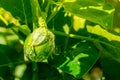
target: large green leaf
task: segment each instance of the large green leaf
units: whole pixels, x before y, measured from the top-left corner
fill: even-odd
[[[97,23],[103,27],[107,29],[110,29],[112,27],[113,21],[113,16],[114,8],[110,5],[109,4],[105,5],[103,0],[74,0],[71,2],[68,1],[63,3],[63,6],[65,10],[66,11],[78,16],[86,19],[91,21],[95,23]]]
[[[99,56],[98,52],[92,44],[88,42],[89,43],[85,42],[80,42],[79,45],[76,45],[77,47],[71,51],[70,50],[67,54],[66,52],[66,56],[58,55],[54,56],[52,60],[49,61],[49,63],[53,65],[53,66],[58,68],[62,70],[62,71],[70,74],[77,78],[79,78],[83,76],[86,72],[88,72],[92,65],[95,63]]]
[[[120,64],[120,45],[119,47],[120,43],[120,42],[114,41],[108,43],[112,46],[104,45],[103,44],[103,48],[108,52],[106,53],[107,52],[102,52],[106,55],[105,56],[115,60],[119,62]]]
[[[116,35],[107,31],[108,30],[105,30],[98,25],[94,26],[87,26],[87,31],[98,36],[97,38],[96,36],[96,40],[97,40],[101,43],[103,44],[101,46],[103,47],[102,51],[103,49],[102,53],[104,53],[107,57],[111,57],[111,58],[116,60],[116,61],[120,62],[120,36],[118,35]],[[99,49],[101,49],[100,46]]]

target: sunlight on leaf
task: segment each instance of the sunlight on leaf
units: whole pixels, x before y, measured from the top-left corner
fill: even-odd
[[[6,32],[7,34],[7,30],[5,28],[1,27],[0,28],[0,44],[6,45],[7,43],[6,39],[4,35],[5,35]]]
[[[77,0],[66,0],[63,2],[75,2]]]
[[[106,38],[110,41],[115,40],[116,41],[120,41],[120,36],[115,35],[102,28],[98,25],[96,26],[92,27],[94,26],[87,26],[87,28],[88,32],[101,36]]]
[[[103,11],[109,13],[107,14],[111,14],[116,10],[110,5],[108,4],[104,6],[89,6],[88,8],[100,10],[102,11],[103,9]]]
[[[1,34],[0,36],[0,44],[6,45],[7,43],[5,39]]]
[[[20,80],[19,77],[20,79],[23,75],[27,67],[25,64],[21,64],[23,65],[18,65],[15,70],[15,74],[14,72],[16,78],[14,79],[16,80]]]
[[[21,25],[20,24],[18,20],[13,17],[11,13],[2,8],[0,8],[0,20],[2,20],[3,21],[5,25],[11,24],[11,23],[16,25],[17,26]]]
[[[119,27],[115,27],[117,28],[114,28],[115,32],[120,33],[120,28]]]
[[[0,44],[9,45],[7,44],[12,43],[19,40],[17,35],[15,35],[13,31],[11,29],[7,29],[3,27],[0,27]]]
[[[69,30],[70,32],[69,27],[66,23],[63,27],[63,31],[64,30],[66,34],[69,34]]]
[[[73,14],[74,15],[78,16],[82,18],[84,18],[91,21],[92,22],[96,23],[100,25],[106,29],[111,29],[113,22],[112,24],[113,20],[113,14],[115,10],[111,5],[105,5],[104,3],[97,0],[87,1],[89,0],[78,0],[74,2],[64,2],[63,6],[66,12],[69,12]]]
[[[73,60],[68,63],[67,63],[66,67],[67,67],[71,68],[68,70],[70,70],[70,74],[78,75],[79,74],[81,70],[80,66],[81,62],[78,60],[81,58],[89,57],[89,55],[87,54],[81,53],[76,56],[75,57]]]
[[[74,21],[73,22],[73,27],[75,31],[79,31],[79,30],[84,28],[85,23],[85,19],[81,18],[77,16],[73,16]]]

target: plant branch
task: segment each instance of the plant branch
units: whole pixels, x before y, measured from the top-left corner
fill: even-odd
[[[38,19],[42,14],[42,12],[39,5],[38,0],[31,0],[31,5],[32,11],[33,23],[33,29],[37,28],[38,24]]]
[[[33,75],[32,80],[39,80],[38,71],[38,64],[35,62],[32,63]]]
[[[78,39],[84,39],[90,41],[94,42],[92,41],[98,42],[111,47],[113,48],[117,48],[116,47],[106,42],[96,39],[89,37],[82,36],[74,34],[66,34],[63,32],[52,30],[51,30],[53,33],[59,35],[68,37]]]
[[[5,64],[0,65],[0,67],[3,67],[15,64],[17,64],[26,63],[23,61],[19,61],[21,62],[17,62]]]
[[[53,12],[52,13],[49,17],[46,22],[48,23],[50,20],[51,22],[51,20],[58,12],[62,7],[62,4],[60,4],[56,6],[55,9],[57,9]]]
[[[25,10],[25,5],[23,0],[21,0],[22,2],[23,12],[25,20],[25,24],[28,25],[27,20],[27,18]]]

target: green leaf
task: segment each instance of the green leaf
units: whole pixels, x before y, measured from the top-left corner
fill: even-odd
[[[19,26],[20,25],[19,20],[15,19],[11,13],[3,8],[0,8],[0,20],[7,26],[9,26],[11,23],[11,25],[14,24],[15,26]]]
[[[88,72],[91,67],[95,63],[99,56],[98,52],[95,48],[91,43],[84,42],[80,42],[75,49],[72,50],[67,53],[65,57],[65,55],[58,55],[54,56],[52,60],[49,61],[49,63],[55,67],[59,68],[60,69],[65,72],[70,74],[77,78],[81,78],[86,72]]]
[[[0,7],[1,7],[8,11],[16,18],[16,17],[20,19],[24,20],[24,17],[23,8],[21,4],[22,4],[22,1],[20,0],[15,0],[17,1],[11,0],[7,1],[3,0],[0,0]]]
[[[73,2],[65,2],[64,1],[63,6],[65,10],[66,11],[78,16],[84,18],[100,25],[106,29],[111,29],[113,22],[113,16],[114,8],[110,5],[106,4],[108,5],[103,4],[103,0],[102,1],[100,0],[101,1],[95,0],[90,1],[92,0],[76,0]]]
[[[26,25],[21,25],[20,27],[19,25],[19,30],[25,34],[25,35],[29,35],[31,31],[30,30],[28,26]]]
[[[104,0],[66,0],[63,2],[76,2],[76,1],[80,3],[86,1],[85,4],[88,4],[100,5],[104,3]],[[98,4],[98,3],[99,3],[100,4]],[[83,5],[84,5],[84,4],[83,3]]]
[[[1,7],[10,12],[14,18],[19,19],[22,24],[25,23],[27,26],[28,24],[31,29],[32,20],[31,16],[32,17],[31,11],[30,0],[15,0],[17,1],[11,0],[6,0],[8,1],[4,0],[0,0],[0,7]]]
[[[112,40],[116,41],[120,41],[120,36],[118,35],[114,35],[116,34],[111,33],[106,30],[102,28],[98,25],[94,26],[91,26],[87,25],[87,31],[90,33],[92,33],[105,38],[109,41],[114,41]]]
[[[117,42],[117,41],[111,41],[111,42],[109,42],[110,45],[112,45],[112,46],[103,45],[103,48],[105,48],[105,50],[107,51],[107,53],[102,52],[105,54],[106,57],[113,59],[117,61],[120,63],[120,46],[119,45],[120,45],[120,42]],[[112,46],[114,46],[112,47]]]
[[[108,30],[105,30],[98,25],[94,26],[87,26],[87,31],[98,36],[96,39],[97,41],[97,39],[100,40],[101,43],[104,43],[100,46],[102,46],[104,50],[102,52],[105,56],[109,57],[119,62],[120,62],[120,53],[119,55],[120,51],[120,36],[118,35],[116,35],[107,31]]]

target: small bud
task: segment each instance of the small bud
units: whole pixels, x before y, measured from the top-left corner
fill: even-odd
[[[50,56],[51,56],[54,51],[55,47],[54,40],[54,34],[46,28],[42,27],[35,29],[27,38],[25,41],[24,48],[24,53],[26,62],[27,61],[42,62],[48,58]]]

